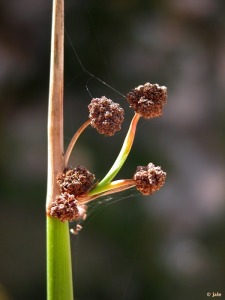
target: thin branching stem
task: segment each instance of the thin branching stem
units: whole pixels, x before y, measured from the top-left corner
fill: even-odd
[[[121,180],[117,180],[104,185],[104,187],[101,191],[100,193],[90,191],[87,196],[83,197],[85,198],[80,198],[78,199],[80,204],[81,203],[84,204],[89,202],[100,197],[116,193],[129,189],[135,186],[133,179],[125,179]]]
[[[117,174],[122,167],[128,156],[132,147],[138,122],[141,116],[140,114],[136,113],[135,114],[132,120],[128,131],[122,147],[120,151],[120,152],[111,168],[105,176],[101,181],[91,192],[93,194],[101,193],[103,188],[104,189],[106,184],[110,183]]]
[[[64,157],[64,161],[65,167],[67,167],[70,156],[73,149],[77,140],[81,134],[85,129],[91,122],[91,121],[89,118],[77,131],[72,138],[70,142],[70,144],[69,144]]]

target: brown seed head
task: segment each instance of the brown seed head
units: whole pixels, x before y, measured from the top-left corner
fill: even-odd
[[[54,217],[58,219],[63,222],[66,221],[71,221],[78,220],[83,218],[84,213],[86,213],[86,209],[87,209],[85,205],[79,205],[74,195],[73,195],[66,192],[65,193],[61,193],[61,194],[56,196],[55,200],[51,203],[50,212],[49,211],[50,216]]]
[[[64,192],[77,196],[85,195],[93,186],[94,184],[95,176],[84,167],[82,166],[78,166],[77,168],[71,169],[66,170],[64,173],[59,173],[57,176],[57,183],[59,187],[61,192],[64,193]]]
[[[115,134],[116,131],[119,131],[124,120],[124,111],[120,106],[118,103],[114,103],[112,100],[108,99],[104,96],[100,97],[102,98],[94,98],[88,106],[89,110],[89,117],[91,120],[91,126],[95,128],[101,134],[103,134],[107,136],[111,136]]]
[[[149,195],[153,193],[158,190],[164,185],[166,177],[166,173],[161,170],[161,167],[157,166],[157,167],[152,163],[150,163],[146,166],[138,166],[136,170],[136,172],[133,177],[137,190],[138,190],[144,195]]]
[[[157,84],[144,83],[146,84],[142,85],[141,85],[137,87],[127,94],[127,100],[132,108],[143,117],[145,118],[149,118],[158,117],[162,115],[162,110],[167,100],[167,88],[164,86],[160,86]]]

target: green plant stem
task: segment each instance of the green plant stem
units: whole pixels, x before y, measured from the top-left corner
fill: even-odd
[[[117,174],[123,165],[128,156],[132,146],[134,140],[137,124],[141,116],[137,113],[136,112],[132,120],[128,131],[122,147],[119,154],[110,170],[97,186],[92,190],[88,193],[93,195],[97,193],[101,193],[102,190],[106,190],[104,186],[110,182]]]
[[[70,238],[69,233],[68,222],[63,223],[55,218],[47,217],[47,230],[48,234],[47,243],[47,253],[48,261],[47,259],[48,279],[48,285],[47,300],[54,300],[73,299],[72,278],[71,261]]]
[[[60,172],[62,172],[64,167],[63,148],[63,89],[64,53],[64,0],[53,0],[52,28],[51,51],[50,81],[49,92],[48,125],[48,169],[47,192],[46,206],[47,216],[47,231],[46,235],[47,241],[47,300],[73,300],[72,272],[71,261],[70,243],[68,226],[68,222],[62,223],[60,221],[49,216],[49,209],[57,194],[59,194],[59,189],[56,182],[56,175]]]
[[[107,195],[120,192],[133,187],[136,185],[132,179],[122,179],[124,180],[119,180],[111,182],[106,184],[100,189],[94,189],[88,193],[88,195],[83,198],[85,199],[80,198],[79,201],[81,203],[87,203],[97,198]]]

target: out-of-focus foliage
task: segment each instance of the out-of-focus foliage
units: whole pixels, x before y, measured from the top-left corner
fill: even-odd
[[[224,133],[225,105],[225,9],[223,1],[207,0],[131,1],[68,1],[66,5],[66,30],[83,65],[87,70],[124,94],[134,87],[147,81],[167,86],[169,95],[168,102],[163,118],[140,122],[136,140],[130,156],[117,178],[130,178],[138,165],[145,165],[151,161],[162,166],[168,173],[167,183],[163,189],[153,196],[144,198],[132,190],[123,194],[104,205],[91,205],[90,214],[78,237],[71,236],[74,267],[75,294],[79,300],[95,299],[166,300],[207,299],[207,292],[220,292],[224,297],[225,259],[224,227],[225,203]],[[0,5],[1,24],[0,29],[0,132],[1,136],[0,161],[1,165],[0,200],[0,299],[45,299],[45,207],[47,151],[46,136],[51,16],[51,1],[23,1],[3,1]],[[81,137],[70,161],[71,165],[83,164],[101,179],[116,157],[126,132],[132,113],[123,97],[83,71],[67,37],[65,41],[65,145],[74,132],[87,118],[88,113],[87,106],[92,97],[108,96],[120,103],[125,108],[127,121],[120,132],[110,139],[100,136],[91,128]],[[123,201],[116,201],[124,197]]]

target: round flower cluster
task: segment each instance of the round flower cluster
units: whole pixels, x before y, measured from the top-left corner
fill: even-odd
[[[56,218],[63,222],[66,221],[71,221],[78,220],[84,218],[85,218],[86,210],[87,209],[85,205],[79,205],[74,195],[73,195],[66,192],[65,193],[61,193],[61,194],[56,196],[55,200],[51,203],[50,214],[51,216]]]
[[[164,185],[166,177],[166,173],[162,170],[160,166],[156,166],[152,163],[150,163],[146,166],[138,166],[136,170],[136,172],[133,177],[134,182],[137,189],[138,190],[144,195],[149,195],[153,193],[158,190]]]
[[[50,211],[50,216],[57,218],[63,222],[66,221],[72,221],[81,219],[85,217],[87,208],[85,205],[79,204],[78,198],[83,196],[87,194],[88,192],[94,185],[95,176],[84,167],[83,166],[79,166],[73,169],[66,169],[64,173],[59,173],[57,176],[57,183],[60,189],[61,194],[56,196],[55,200],[51,202]]]
[[[111,182],[125,161],[132,147],[138,121],[140,117],[149,118],[158,117],[162,115],[162,111],[167,99],[167,87],[156,84],[145,83],[144,85],[140,85],[132,90],[127,95],[127,100],[130,105],[135,111],[132,121],[121,150],[115,162],[109,171],[99,184],[95,185],[95,175],[88,171],[85,167],[81,166],[72,169],[66,168],[63,172],[58,174],[56,179],[60,190],[60,195],[57,195],[49,208],[49,214],[53,217],[57,218],[63,222],[85,219],[87,207],[83,204],[103,195],[117,192],[135,186],[144,195],[149,195],[160,189],[165,184],[166,174],[160,167],[150,163],[146,166],[138,166],[135,174],[132,179]],[[97,130],[101,134],[108,136],[112,136],[121,129],[121,125],[124,120],[124,111],[118,103],[114,103],[112,100],[103,96],[100,98],[93,98],[88,106],[89,112],[89,119],[77,130],[69,145],[65,157],[65,167],[67,166],[70,154],[78,138],[83,131],[89,124]],[[80,224],[73,232],[77,233],[81,228]]]
[[[73,169],[68,169],[63,173],[59,173],[57,176],[57,183],[59,187],[61,192],[66,192],[73,195],[78,196],[86,194],[93,186],[94,184],[95,176],[84,167],[83,166],[79,166]]]
[[[164,86],[160,86],[157,84],[144,83],[146,84],[142,85],[141,85],[137,87],[127,94],[127,100],[131,107],[144,118],[149,118],[158,117],[162,115],[162,110],[167,100],[167,88]]]
[[[95,128],[101,134],[103,134],[107,136],[113,136],[117,130],[118,131],[119,131],[124,120],[124,111],[118,103],[114,103],[113,101],[109,99],[104,96],[100,97],[102,98],[94,98],[88,106],[89,110],[89,117],[91,121],[91,126]]]

